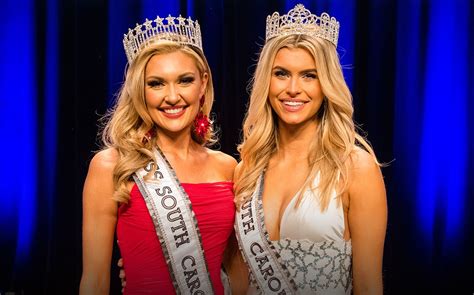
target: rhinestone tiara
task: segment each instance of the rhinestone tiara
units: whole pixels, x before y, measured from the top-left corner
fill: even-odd
[[[280,16],[278,12],[276,12],[271,15],[267,16],[266,29],[266,42],[272,38],[279,36],[284,36],[294,34],[302,34],[325,39],[331,42],[337,47],[340,23],[333,17],[330,17],[327,13],[323,13],[319,16],[314,15],[301,4],[298,4],[286,14]]]
[[[193,21],[190,17],[187,19],[179,15],[179,17],[173,17],[170,15],[165,18],[160,18],[159,16],[153,21],[147,19],[143,24],[136,24],[135,29],[129,29],[128,33],[124,35],[123,43],[128,62],[131,64],[139,53],[148,45],[157,40],[166,40],[173,41],[178,43],[196,46],[198,48],[202,51],[202,43],[200,27],[197,21]]]

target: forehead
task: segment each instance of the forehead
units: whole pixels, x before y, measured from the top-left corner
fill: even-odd
[[[182,72],[198,72],[198,69],[195,58],[181,51],[178,50],[173,52],[167,53],[163,53],[157,54],[151,57],[146,66],[146,70],[145,71],[146,75],[153,74],[171,74],[175,73],[178,74]]]
[[[306,49],[302,48],[290,47],[286,47],[279,49],[276,55],[273,63],[273,67],[280,66],[289,69],[289,68],[296,69],[301,69],[316,68],[315,60],[311,53]]]

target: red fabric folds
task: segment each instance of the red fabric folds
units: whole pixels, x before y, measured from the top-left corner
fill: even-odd
[[[126,287],[123,294],[175,294],[171,279],[155,229],[144,200],[137,186],[133,186],[129,203],[123,205],[119,208],[117,228],[117,234],[120,251],[124,262],[124,268],[126,275]],[[220,278],[220,269],[225,248],[229,237],[233,230],[233,226],[235,211],[233,200],[232,182],[214,182],[216,183],[182,184],[191,201],[192,207],[197,220],[202,239],[205,257],[213,286],[216,294],[223,294],[223,288]]]

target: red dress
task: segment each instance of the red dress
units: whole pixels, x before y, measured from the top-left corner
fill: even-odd
[[[117,232],[118,242],[126,275],[126,286],[123,294],[175,294],[171,279],[155,229],[144,200],[137,186],[134,185],[130,194],[130,202],[120,206],[118,215]],[[235,210],[233,199],[233,182],[214,182],[216,183],[181,184],[189,197],[197,220],[202,239],[204,253],[213,286],[216,294],[223,294],[224,290],[220,277],[220,272],[223,255],[229,237],[233,230]]]

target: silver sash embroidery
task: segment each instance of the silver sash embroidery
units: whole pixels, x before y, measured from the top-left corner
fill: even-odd
[[[263,209],[260,201],[263,189],[263,176],[259,176],[256,189],[251,199],[242,205],[239,212],[236,215],[235,229],[237,236],[240,249],[255,279],[259,289],[265,294],[296,294],[296,286],[290,276],[286,267],[279,262],[279,255],[269,238],[268,234],[264,225],[263,214]]]
[[[152,163],[136,172],[133,177],[144,199],[152,219],[166,260],[176,293],[199,295],[214,293],[203,251],[201,237],[191,203],[188,196],[182,187],[174,171],[160,150],[154,150],[157,166],[152,179],[145,181],[145,177],[153,167]]]

